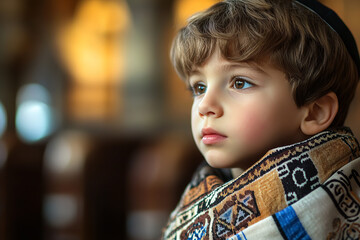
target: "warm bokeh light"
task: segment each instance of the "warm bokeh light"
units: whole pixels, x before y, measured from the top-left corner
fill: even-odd
[[[58,39],[60,54],[73,79],[77,84],[92,85],[103,85],[107,83],[112,83],[117,80],[121,79],[124,71],[124,60],[123,58],[125,35],[130,23],[129,9],[125,1],[115,1],[85,0],[79,7],[74,19],[72,20],[59,31]]]
[[[72,121],[79,122],[101,122],[113,120],[122,109],[122,100],[119,96],[119,90],[124,82],[125,68],[125,54],[127,37],[130,26],[130,12],[125,0],[116,1],[84,0],[79,6],[73,19],[71,19],[58,29],[57,38],[57,45],[60,57],[70,77],[70,83],[67,98],[68,103],[66,111]]]
[[[197,12],[201,11],[206,9],[212,5],[218,2],[220,2],[220,0],[195,0],[197,1],[191,0],[178,0],[175,2],[174,9],[174,15],[176,26],[180,27],[186,24],[186,21],[189,17]]]
[[[117,97],[118,93],[116,88],[107,87],[83,86],[73,86],[71,91],[68,95],[68,100],[71,104],[67,106],[69,111],[74,119],[91,122],[95,120],[99,120],[106,121],[110,119],[115,116],[116,109]]]

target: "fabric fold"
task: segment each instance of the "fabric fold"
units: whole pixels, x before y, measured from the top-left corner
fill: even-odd
[[[308,201],[307,197],[316,194],[319,190],[328,194],[329,189],[346,191],[340,187],[345,184],[331,182],[331,176],[337,176],[336,172],[345,166],[352,166],[355,159],[360,156],[359,144],[348,127],[340,129],[325,131],[306,140],[295,144],[274,149],[270,151],[261,159],[237,178],[227,181],[218,170],[214,169],[207,165],[202,165],[195,174],[192,180],[187,187],[177,207],[170,216],[169,222],[163,235],[164,239],[225,239],[235,237],[234,239],[244,239],[249,230],[257,226],[262,226],[263,221],[271,222],[270,226],[274,228],[279,237],[285,239],[291,233],[291,229],[303,229],[305,234],[310,239],[314,237],[313,231],[309,234],[298,215],[299,209],[295,206],[304,204]],[[338,208],[348,203],[340,202],[337,197],[333,195],[331,208],[341,212]],[[287,218],[291,219],[291,228],[286,227],[282,231]],[[353,196],[354,202],[359,201],[360,195]],[[359,173],[359,168],[354,168],[354,176]],[[332,222],[329,227],[331,231],[334,223]],[[345,178],[339,175],[334,181],[340,178]],[[299,239],[308,239],[299,235]],[[358,182],[353,179],[353,185]]]

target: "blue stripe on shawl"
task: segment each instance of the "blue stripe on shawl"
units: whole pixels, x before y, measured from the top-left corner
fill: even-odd
[[[247,239],[244,233],[242,232],[241,232],[245,240],[247,240]]]
[[[278,227],[284,238],[291,240],[311,240],[310,236],[307,233],[296,214],[295,210],[290,206],[277,213],[273,216],[276,223]]]
[[[241,232],[227,239],[228,240],[247,240],[247,239],[244,233],[241,231]]]

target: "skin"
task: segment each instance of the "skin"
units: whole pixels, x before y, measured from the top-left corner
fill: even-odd
[[[216,168],[232,168],[233,173],[238,173],[240,169],[247,169],[262,157],[270,149],[304,140],[308,137],[300,131],[300,125],[306,113],[305,109],[297,107],[291,93],[291,87],[284,73],[271,65],[263,62],[261,64],[231,62],[223,58],[217,49],[203,65],[194,69],[189,78],[189,84],[194,96],[191,120],[193,137],[197,146],[209,164]]]

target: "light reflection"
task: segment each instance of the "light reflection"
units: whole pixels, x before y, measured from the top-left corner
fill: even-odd
[[[7,123],[7,116],[6,111],[2,103],[0,101],[0,139],[4,133],[6,129]]]
[[[42,86],[38,84],[29,84],[22,87],[19,91],[17,98],[17,107],[15,123],[17,132],[19,136],[23,141],[28,142],[35,142],[43,139],[50,135],[53,130],[53,125],[54,121],[53,116],[53,111],[50,105],[49,106],[50,99],[48,91]]]
[[[16,100],[18,105],[19,105],[24,102],[27,101],[33,100],[45,103],[49,103],[50,101],[50,95],[46,88],[43,86],[39,84],[34,83],[30,83],[23,86],[19,89]]]
[[[44,169],[48,174],[53,176],[56,175],[69,176],[79,174],[83,170],[86,154],[89,150],[90,144],[86,135],[82,133],[74,131],[66,131],[57,136],[50,140],[46,148],[44,155]]]
[[[73,196],[65,194],[52,194],[54,195],[49,195],[45,197],[44,210],[44,216],[47,223],[54,227],[65,227],[71,225],[75,221],[79,211],[79,205],[77,201]]]

